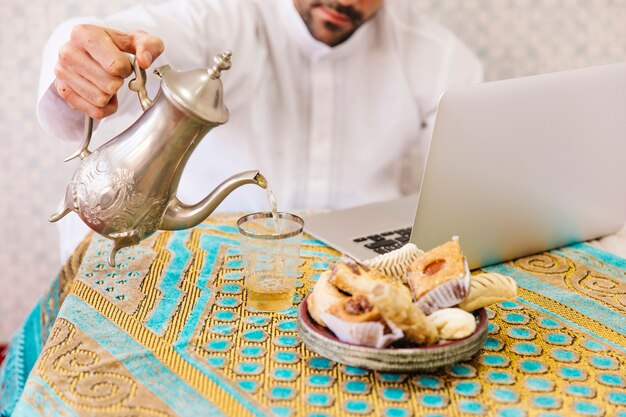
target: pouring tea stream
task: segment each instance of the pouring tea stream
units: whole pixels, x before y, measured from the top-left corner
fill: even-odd
[[[133,59],[132,64],[135,77],[129,84],[130,89],[137,92],[144,112],[129,128],[92,152],[88,150],[92,133],[93,119],[86,117],[84,142],[78,150],[65,161],[80,157],[81,161],[67,188],[63,206],[48,219],[54,223],[74,210],[88,227],[114,242],[109,258],[109,264],[115,267],[115,255],[121,248],[136,244],[158,230],[177,230],[191,228],[204,221],[232,191],[245,184],[254,184],[267,189],[267,181],[258,170],[245,171],[229,177],[198,203],[190,205],[181,202],[176,195],[183,169],[191,154],[205,135],[213,128],[227,122],[230,114],[223,101],[223,86],[220,78],[221,72],[230,69],[232,52],[228,51],[214,57],[215,64],[211,69],[202,68],[179,72],[164,64],[153,72],[162,79],[154,101],[147,96],[145,71]]]

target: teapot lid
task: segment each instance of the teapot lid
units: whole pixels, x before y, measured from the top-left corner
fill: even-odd
[[[215,64],[211,69],[200,68],[184,71],[173,70],[167,65],[158,68],[154,71],[162,80],[162,88],[166,95],[180,107],[205,123],[210,124],[222,124],[227,122],[229,118],[229,112],[223,101],[223,86],[220,79],[221,71],[228,70],[231,66],[232,51],[227,51],[214,57]]]

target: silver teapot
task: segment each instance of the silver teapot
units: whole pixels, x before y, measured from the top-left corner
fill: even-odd
[[[231,51],[214,57],[215,64],[212,68],[177,71],[165,64],[153,72],[161,78],[161,85],[154,100],[148,99],[145,71],[131,58],[135,78],[129,84],[129,88],[138,93],[143,113],[136,122],[123,132],[92,152],[88,150],[93,128],[93,119],[85,117],[85,138],[81,148],[67,158],[66,162],[78,157],[82,160],[67,188],[63,206],[48,219],[54,223],[71,211],[75,211],[86,224],[97,233],[114,241],[108,263],[115,267],[115,255],[121,248],[136,244],[158,230],[178,230],[194,227],[208,217],[230,192],[245,184],[255,184],[263,188],[268,187],[265,178],[256,170],[239,173],[227,179],[197,204],[189,205],[183,203],[175,196],[183,169],[191,154],[208,131],[228,121],[229,113],[223,102],[223,87],[220,78],[221,72],[230,68]]]

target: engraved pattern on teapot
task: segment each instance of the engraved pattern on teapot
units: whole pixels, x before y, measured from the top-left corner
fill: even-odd
[[[74,206],[82,214],[84,221],[96,227],[107,226],[110,230],[107,234],[114,236],[122,234],[133,235],[135,231],[138,237],[142,237],[150,234],[158,229],[160,218],[169,199],[156,196],[147,196],[143,193],[134,191],[134,171],[129,168],[118,168],[113,170],[107,160],[98,149],[84,159],[72,180],[70,185],[74,200]]]

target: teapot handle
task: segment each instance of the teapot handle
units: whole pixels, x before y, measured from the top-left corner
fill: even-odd
[[[147,79],[145,69],[141,68],[138,63],[136,59],[132,54],[129,57],[135,77],[129,82],[128,86],[130,90],[137,92],[142,110],[146,110],[153,104],[153,100],[149,98],[146,87],[146,83]]]
[[[128,84],[130,90],[137,92],[142,110],[146,110],[153,104],[153,100],[148,97],[146,86],[146,71],[140,67],[133,55],[128,54],[129,59],[135,76]],[[64,162],[67,162],[78,157],[82,160],[91,153],[88,149],[93,132],[93,119],[85,114],[84,133],[84,139],[79,149],[65,159]]]
[[[78,149],[72,154],[64,159],[64,162],[67,162],[78,157],[82,160],[91,153],[88,149],[93,131],[93,119],[85,114],[84,131],[84,139],[79,149]]]

